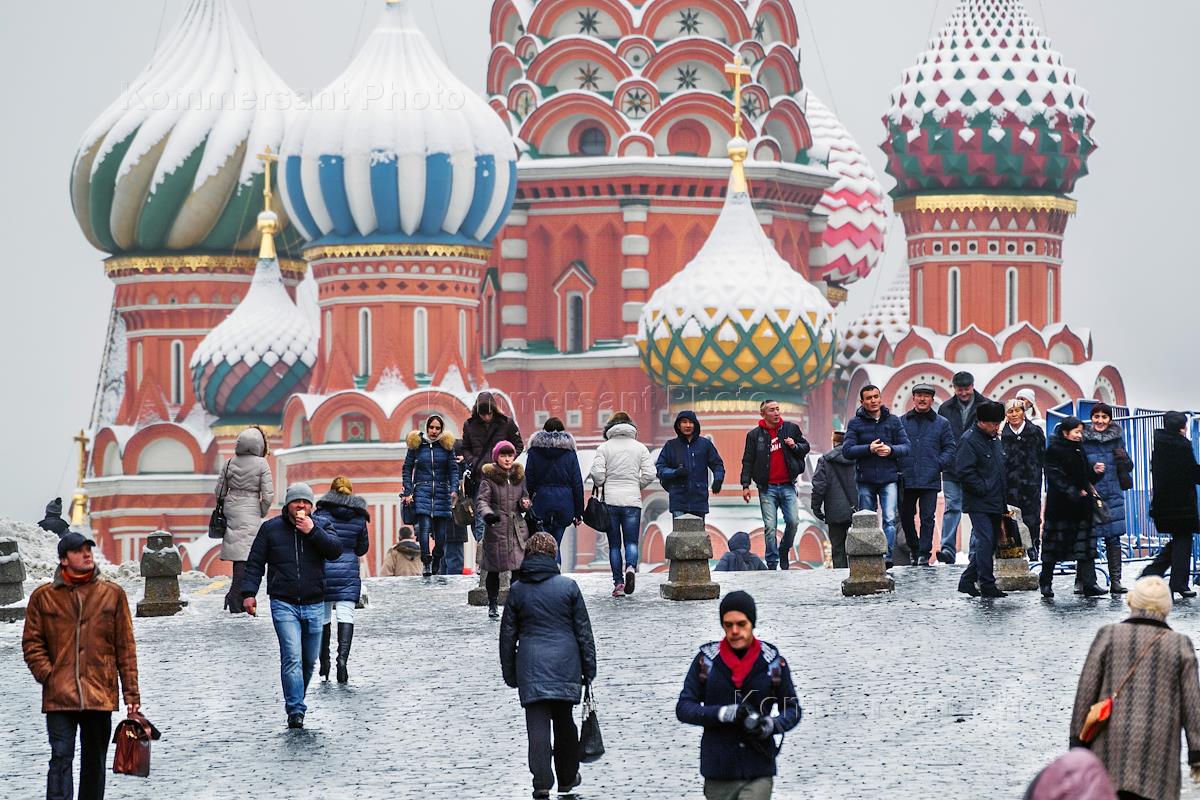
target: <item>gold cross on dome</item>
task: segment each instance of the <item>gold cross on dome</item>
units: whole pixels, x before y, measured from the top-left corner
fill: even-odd
[[[735,138],[742,138],[742,84],[743,78],[748,80],[751,74],[750,68],[745,65],[740,55],[735,55],[733,62],[725,66],[725,73],[734,77],[733,117]]]
[[[264,162],[265,173],[264,188],[264,208],[270,211],[272,196],[272,178],[271,165],[279,160],[277,155],[272,151],[271,147],[267,145],[264,153],[260,153],[255,157]]]

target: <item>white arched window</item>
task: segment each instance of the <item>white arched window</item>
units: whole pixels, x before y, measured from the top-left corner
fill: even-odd
[[[172,405],[179,405],[183,404],[184,386],[184,346],[182,340],[173,340],[170,346],[170,401]]]
[[[1047,271],[1047,310],[1046,314],[1047,324],[1053,324],[1055,321],[1055,278],[1053,270]]]
[[[948,299],[947,334],[952,335],[959,332],[961,324],[961,274],[958,267],[950,267],[948,275]]]
[[[467,312],[461,309],[458,313],[458,329],[459,351],[460,358],[465,366],[467,362],[468,342]]]
[[[414,373],[420,375],[428,374],[429,370],[428,355],[428,317],[427,310],[423,307],[419,307],[414,310],[413,327]]]
[[[1010,267],[1006,270],[1005,285],[1005,323],[1006,327],[1016,324],[1018,316],[1018,274],[1015,267]]]
[[[917,326],[924,326],[924,289],[923,270],[917,270],[916,275],[915,298],[915,318]]]
[[[331,354],[333,338],[332,331],[333,322],[332,311],[326,310],[324,314],[324,323],[322,335],[324,339],[324,356],[328,359]]]
[[[370,376],[372,366],[372,315],[370,309],[362,308],[359,312],[358,326],[359,342],[359,363],[358,375],[363,376]]]

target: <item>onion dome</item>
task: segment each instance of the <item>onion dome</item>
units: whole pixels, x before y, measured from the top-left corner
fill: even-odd
[[[892,284],[868,309],[864,314],[854,319],[840,333],[840,351],[837,359],[838,367],[842,375],[848,378],[851,372],[859,365],[874,362],[876,350],[884,336],[903,336],[911,329],[910,318],[910,283],[908,268],[903,266]]]
[[[71,174],[71,201],[80,227],[93,246],[108,253],[181,251],[229,254],[232,250],[252,253],[259,240],[254,228],[257,205],[263,189],[264,171],[254,155],[268,146],[278,150],[283,138],[286,118],[299,99],[257,51],[226,0],[191,0],[180,22],[166,38],[144,70],[127,89],[86,131],[78,148]],[[276,209],[285,230],[287,221],[281,203]],[[287,250],[289,231],[280,244]]]
[[[389,0],[378,25],[349,67],[300,114],[288,131],[283,150],[282,188],[289,211],[308,241],[318,245],[354,244],[363,242],[489,245],[505,221],[516,190],[516,152],[510,133],[485,102],[460,81],[437,55],[413,19],[408,0]]]
[[[843,283],[850,283],[867,276],[875,267],[884,249],[888,214],[883,198],[883,191],[869,162],[852,136],[822,101],[809,91],[806,98],[805,116],[812,132],[813,145],[805,155],[809,162],[823,165],[837,176],[837,182],[825,192],[816,209],[829,217],[822,244],[826,253],[826,263],[816,270],[816,275],[827,280]]]
[[[249,421],[279,417],[289,396],[306,390],[317,358],[317,334],[305,314],[289,297],[274,250],[273,237],[278,221],[273,211],[265,210],[256,217],[262,240],[257,267],[247,295],[233,312],[201,341],[190,362],[195,396],[208,412],[220,418]]]
[[[833,310],[823,293],[804,279],[777,252],[756,217],[737,155],[726,202],[710,235],[695,258],[656,291],[642,309],[636,337],[644,371],[661,386],[690,386],[716,390],[767,390],[802,394],[822,383],[833,367],[836,341]],[[744,159],[747,143],[735,139],[731,144],[731,155],[738,146]]]
[[[1087,109],[1088,93],[1077,83],[1075,70],[1064,66],[1062,57],[1032,21],[1020,0],[963,0],[915,64],[904,72],[901,85],[892,92],[892,105],[884,119],[888,135],[881,147],[888,156],[887,171],[898,181],[893,193],[897,197],[920,191],[957,191],[987,189],[1063,194],[1071,192],[1077,180],[1087,174],[1087,159],[1097,145],[1090,135],[1095,119]]]

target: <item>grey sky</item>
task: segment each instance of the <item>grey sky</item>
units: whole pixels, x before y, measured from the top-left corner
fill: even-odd
[[[36,520],[49,497],[69,494],[74,482],[73,435],[88,421],[112,293],[97,253],[78,231],[69,204],[68,175],[75,147],[84,130],[149,60],[161,26],[164,34],[181,14],[186,0],[111,0],[74,3],[5,3],[0,13],[0,61],[10,94],[0,144],[7,157],[0,207],[7,222],[5,261],[11,287],[0,325],[7,390],[0,397],[4,457],[0,467],[0,514]],[[1091,326],[1097,356],[1120,366],[1135,405],[1200,407],[1200,380],[1192,339],[1200,298],[1200,274],[1194,269],[1193,206],[1200,170],[1192,143],[1200,118],[1189,86],[1197,67],[1193,34],[1200,22],[1200,4],[1186,0],[1160,0],[1139,14],[1129,4],[1088,0],[1025,0],[1028,8],[1090,92],[1100,148],[1090,161],[1091,174],[1076,187],[1080,213],[1068,226],[1064,252],[1063,318],[1074,326]],[[878,144],[890,91],[955,5],[954,0],[795,0],[802,36],[804,78],[856,137],[890,190]],[[298,90],[318,90],[340,73],[378,16],[383,0],[230,0],[274,68]],[[460,77],[481,92],[488,55],[489,0],[410,0],[431,40]],[[851,290],[851,313],[871,303],[878,277],[889,283],[903,261],[903,235],[894,219],[883,266]]]

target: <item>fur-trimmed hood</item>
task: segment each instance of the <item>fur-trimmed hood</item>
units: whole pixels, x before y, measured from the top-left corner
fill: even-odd
[[[414,430],[407,434],[405,441],[408,448],[413,449],[429,442],[427,437],[424,432],[418,430]],[[448,432],[444,432],[434,441],[446,450],[452,452],[455,444],[457,440],[455,436]]]
[[[524,467],[518,463],[514,463],[513,467],[509,470],[505,471],[495,464],[488,464],[483,467],[482,471],[485,478],[490,480],[497,484],[507,482],[514,484],[521,483],[525,477]]]
[[[359,512],[370,519],[365,499],[355,494],[343,494],[331,490],[321,497],[314,506],[318,509],[323,507],[330,508],[345,508]]]
[[[1119,424],[1115,422],[1110,423],[1109,427],[1102,432],[1094,431],[1091,422],[1084,423],[1083,441],[1086,442],[1106,443],[1123,440],[1123,432]]]
[[[631,423],[617,423],[606,430],[604,434],[605,439],[611,439],[615,437],[624,437],[637,440],[637,428]]]
[[[575,451],[576,447],[575,439],[570,433],[563,431],[538,431],[529,439],[528,448],[536,448],[557,449]]]

